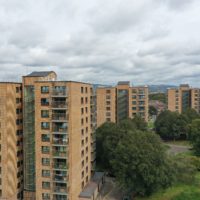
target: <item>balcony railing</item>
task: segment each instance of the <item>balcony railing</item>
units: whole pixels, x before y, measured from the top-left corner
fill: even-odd
[[[52,101],[52,105],[51,103],[52,108],[67,108],[68,104],[66,101]]]
[[[54,181],[65,182],[67,181],[67,175],[65,174],[58,174],[60,175],[56,174],[53,176],[53,179]]]
[[[65,138],[53,138],[53,144],[58,145],[67,145],[68,144],[68,140]]]
[[[58,169],[63,170],[61,169],[66,170],[68,168],[66,163],[59,163],[55,162],[54,164],[53,162],[53,167],[54,169]]]
[[[65,187],[54,186],[54,192],[61,193],[67,193],[67,188]]]
[[[53,200],[68,200],[68,198],[66,194],[64,195],[66,196],[62,195],[55,195],[53,196]]]
[[[52,96],[62,96],[60,97],[64,96],[67,96],[67,91],[65,89],[61,89],[57,90],[55,89],[53,90],[52,91]]]
[[[64,113],[55,113],[57,114],[52,114],[52,120],[59,120],[57,121],[62,120],[60,121],[64,120],[67,120],[67,115]]]
[[[54,132],[64,133],[67,132],[68,129],[67,128],[57,127],[53,127],[52,130]]]
[[[58,157],[66,157],[67,156],[67,152],[66,151],[62,151],[64,152],[54,150],[53,152],[53,156]]]

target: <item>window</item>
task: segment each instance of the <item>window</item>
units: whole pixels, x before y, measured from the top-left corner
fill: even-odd
[[[112,103],[110,101],[106,101],[106,105],[110,105]]]
[[[84,108],[81,108],[81,114],[84,114]]]
[[[50,140],[50,135],[48,134],[42,134],[41,136],[42,138],[42,142],[49,142]]]
[[[81,130],[81,135],[84,136],[84,129]]]
[[[16,121],[16,125],[19,125],[23,123],[22,119],[17,119]]]
[[[43,129],[49,129],[50,127],[50,123],[48,122],[41,122],[41,129],[45,130]]]
[[[111,113],[110,112],[106,112],[106,116],[110,117],[111,115]]]
[[[17,108],[16,110],[16,114],[21,114],[22,113],[22,109]]]
[[[132,101],[132,105],[136,105],[138,103],[136,101]]]
[[[136,107],[132,107],[132,110],[136,110],[137,108]]]
[[[16,98],[16,104],[18,104],[22,102],[22,99],[20,98]]]
[[[112,98],[108,95],[106,95],[106,99],[110,99]]]
[[[50,170],[42,170],[42,176],[45,177],[50,177]]]
[[[20,87],[16,87],[16,93],[19,93],[20,91]]]
[[[50,159],[48,158],[42,158],[42,165],[45,166],[49,166],[50,164]]]
[[[106,110],[109,111],[112,109],[110,107],[106,107]]]
[[[23,131],[21,130],[17,130],[16,133],[17,136],[23,135]]]
[[[84,89],[85,88],[81,87],[81,93],[84,93]]]
[[[85,88],[85,93],[89,92],[88,91],[88,88],[86,86]]]
[[[49,99],[47,98],[41,98],[41,105],[44,106],[48,106],[49,104]]]
[[[132,93],[137,93],[137,90],[136,89],[132,89]]]
[[[84,178],[84,171],[82,171],[82,178]]]
[[[109,94],[111,93],[111,90],[106,90],[106,93]]]
[[[81,98],[81,104],[85,103],[84,102],[84,98],[82,96]]]
[[[136,95],[132,95],[132,98],[135,99],[138,97]]]
[[[44,118],[48,118],[49,116],[49,110],[41,110],[41,117]]]
[[[42,200],[50,200],[50,194],[48,193],[42,193]]]
[[[41,93],[49,93],[49,86],[42,86],[41,89]]]
[[[45,189],[50,189],[50,182],[42,182],[42,188]]]
[[[108,122],[111,122],[111,119],[110,118],[106,118],[107,123]]]
[[[44,154],[48,154],[50,151],[50,147],[48,146],[42,146],[42,153]]]
[[[85,98],[85,102],[87,105],[88,101],[88,98],[86,96]]]

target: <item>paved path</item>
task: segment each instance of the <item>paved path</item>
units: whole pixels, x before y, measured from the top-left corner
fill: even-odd
[[[166,144],[171,148],[167,151],[171,154],[175,154],[174,155],[181,153],[188,152],[189,151],[191,147],[189,146],[176,145],[172,144]]]

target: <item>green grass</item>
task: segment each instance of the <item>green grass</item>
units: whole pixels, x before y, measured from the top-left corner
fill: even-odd
[[[153,129],[154,127],[154,123],[151,119],[148,123],[148,127],[149,129]]]
[[[165,190],[158,191],[158,192],[149,197],[143,197],[145,198],[139,197],[135,198],[135,200],[200,200],[200,173],[197,173],[196,176],[196,180],[193,184],[189,185],[177,185],[169,188]]]
[[[168,141],[164,143],[169,144],[184,146],[191,146],[190,142],[185,140],[180,140],[182,141]]]

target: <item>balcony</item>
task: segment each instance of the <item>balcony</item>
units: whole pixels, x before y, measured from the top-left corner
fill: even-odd
[[[68,180],[67,174],[65,170],[64,172],[62,171],[56,171],[53,176],[53,181],[56,182],[65,182],[65,184]]]
[[[57,193],[67,193],[67,188],[65,187],[59,186],[55,186],[54,188],[54,192]]]
[[[68,129],[68,126],[66,122],[53,122],[52,127],[52,132],[57,133],[66,133]]]
[[[53,96],[58,97],[67,97],[67,92],[65,87],[58,87],[53,89],[51,94],[52,96],[53,98]]]
[[[53,151],[53,156],[55,157],[66,158],[67,156],[67,152],[66,151],[60,152],[62,151],[55,151],[57,150]]]
[[[65,136],[64,138],[61,134],[62,137],[57,137],[60,135],[56,136],[56,134],[53,138],[53,142],[52,140],[53,145],[59,146],[62,145],[67,145],[68,144],[68,140]]]
[[[57,170],[67,170],[68,168],[66,162],[56,162],[56,160],[53,164],[53,168]]]
[[[62,195],[55,195],[53,196],[53,200],[68,200],[67,195],[68,194],[64,194]]]
[[[51,105],[53,109],[67,109],[68,105],[69,104],[65,101],[52,101]]]
[[[66,113],[53,113],[52,116],[52,121],[66,121],[67,120],[67,116]]]

